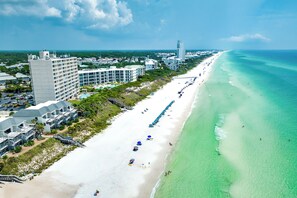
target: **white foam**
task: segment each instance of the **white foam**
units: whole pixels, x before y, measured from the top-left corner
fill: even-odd
[[[225,116],[224,114],[220,114],[219,117],[219,119],[217,123],[216,124],[214,132],[215,131],[216,138],[218,141],[223,139],[227,137],[226,133],[225,132],[222,128],[224,124]]]
[[[217,126],[215,126],[215,129],[216,139],[219,141],[226,138],[226,134],[223,129]]]

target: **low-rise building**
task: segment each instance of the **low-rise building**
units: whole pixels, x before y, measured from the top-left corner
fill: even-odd
[[[30,77],[24,74],[20,73],[16,73],[15,77],[19,80],[28,82],[29,80],[30,82]]]
[[[72,120],[77,118],[77,112],[72,106],[69,102],[63,101],[49,101],[47,102],[38,104],[38,105],[30,107],[26,109],[21,110],[17,112],[11,117],[0,118],[0,157],[8,151],[13,149],[17,146],[21,145],[35,138],[36,133],[35,126],[35,122],[44,124],[44,130],[48,132],[52,129],[59,127],[64,124]]]
[[[170,57],[161,59],[163,60],[163,61],[169,69],[174,70],[176,71],[183,62],[182,59],[178,58],[174,56]]]
[[[145,71],[144,66],[140,65],[130,65],[132,66],[127,66],[123,68],[117,68],[114,66],[109,67],[111,68],[103,68],[87,70],[81,70],[77,73],[79,73],[79,78],[80,86],[91,85],[95,85],[107,83],[117,82],[121,82],[125,83],[129,82],[133,82],[137,80],[138,76],[144,75]]]
[[[5,85],[7,81],[16,81],[17,79],[13,76],[10,75],[6,73],[0,72],[0,85],[4,86]]]
[[[153,59],[146,59],[145,62],[145,69],[146,71],[150,70],[154,70],[158,68],[158,61]]]
[[[12,117],[17,118],[25,120],[29,122],[33,120],[34,120],[39,123],[42,123],[46,132],[50,132],[51,130],[52,129],[60,127],[63,124],[67,123],[68,121],[76,119],[78,116],[77,112],[69,102],[65,101],[48,101],[48,102],[37,104],[39,105],[29,107],[29,108],[21,110],[17,112]]]
[[[9,117],[10,118],[5,118],[0,120],[0,156],[7,152],[8,151],[14,149],[15,147],[27,142],[35,138],[35,133],[36,133],[33,125],[29,124],[25,119]]]

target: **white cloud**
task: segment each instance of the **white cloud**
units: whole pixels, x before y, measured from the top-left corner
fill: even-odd
[[[52,1],[44,0],[0,0],[0,15],[4,15],[8,16],[15,15],[20,15],[40,17],[58,17],[65,22],[72,24],[81,28],[94,29],[102,29],[106,30],[111,29],[117,27],[125,26],[133,22],[133,16],[132,11],[128,8],[127,3],[123,1],[113,0],[50,0]]]
[[[270,40],[270,39],[258,33],[254,34],[247,34],[235,36],[232,36],[228,38],[223,39],[223,40],[231,42],[236,42],[240,43],[241,42],[254,41],[269,42]]]
[[[54,7],[49,6],[47,0],[4,0],[0,1],[0,15],[7,15],[5,16],[18,15],[33,16],[40,17],[61,17],[61,11],[58,9]]]

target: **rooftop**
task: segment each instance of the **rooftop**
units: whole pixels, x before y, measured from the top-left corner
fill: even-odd
[[[30,77],[26,75],[21,73],[16,73],[15,77],[18,78],[27,78]]]
[[[63,107],[67,107],[72,105],[69,102],[65,101],[46,101],[48,102],[38,104],[38,105],[27,108],[19,111],[14,114],[13,117],[38,117],[42,116],[47,113],[57,110],[61,109]]]
[[[148,64],[152,65],[150,64],[155,64],[157,61],[153,59],[146,59],[145,62],[146,66]]]
[[[103,72],[106,71],[124,71],[133,69],[144,68],[144,66],[142,65],[129,65],[127,66],[126,66],[122,68],[117,68],[114,66],[109,67],[111,68],[104,68],[90,69],[86,69],[80,70],[78,71],[79,75],[81,73],[87,73],[99,71]]]
[[[46,101],[48,102],[41,103],[37,105],[26,108],[29,110],[33,109],[31,110],[35,109],[33,110],[37,109],[41,109],[39,108],[50,106],[48,105],[59,103],[59,101]]]
[[[16,80],[16,78],[15,77],[10,75],[6,73],[0,72],[0,81],[12,80]]]

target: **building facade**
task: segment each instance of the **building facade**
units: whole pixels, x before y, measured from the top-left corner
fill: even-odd
[[[15,147],[27,142],[35,138],[35,133],[34,125],[30,125],[30,124],[25,121],[27,120],[17,118],[9,117],[10,118],[5,118],[0,120],[0,156],[1,156],[11,149],[12,151]]]
[[[163,60],[163,61],[169,69],[176,71],[178,68],[179,70],[180,63],[181,65],[183,61],[179,58],[177,58],[174,56],[170,57],[161,59]]]
[[[78,116],[77,112],[69,102],[65,101],[46,101],[48,102],[37,104],[39,105],[29,107],[29,108],[21,110],[17,112],[13,115],[13,118],[17,118],[22,120],[26,120],[28,122],[32,122],[32,120],[34,120],[38,123],[42,123],[44,126],[44,131],[49,132],[53,129],[58,128],[63,124],[67,123],[68,121],[76,119]]]
[[[28,60],[29,62],[32,81],[32,86],[35,100],[35,104],[37,104],[52,100],[66,100],[77,97],[79,90],[78,72],[77,57],[72,57],[66,56],[58,57],[57,58],[55,54],[51,54],[47,51],[42,51],[39,53],[39,57],[34,55],[29,55]]]
[[[122,82],[126,83],[129,82],[133,82],[137,80],[138,76],[140,76],[144,75],[145,71],[144,66],[140,65],[130,65],[132,66],[127,66],[123,68],[117,68],[114,66],[109,67],[111,68],[104,68],[88,70],[81,70],[77,73],[79,73],[79,78],[80,86],[91,85],[95,85],[107,83],[118,82]]]
[[[39,104],[17,112],[11,117],[4,118],[0,118],[0,157],[8,151],[16,148],[16,147],[25,143],[35,138],[36,134],[35,123],[42,123],[44,126],[44,130],[48,132],[52,129],[57,128],[71,120],[77,119],[77,111],[73,108],[71,104],[65,101],[47,101],[49,102]]]
[[[177,43],[177,58],[182,59],[180,60],[185,61],[185,50],[184,43],[182,41],[178,40]]]
[[[145,62],[145,69],[146,71],[151,70],[157,69],[158,67],[158,61],[153,59],[146,59]]]

